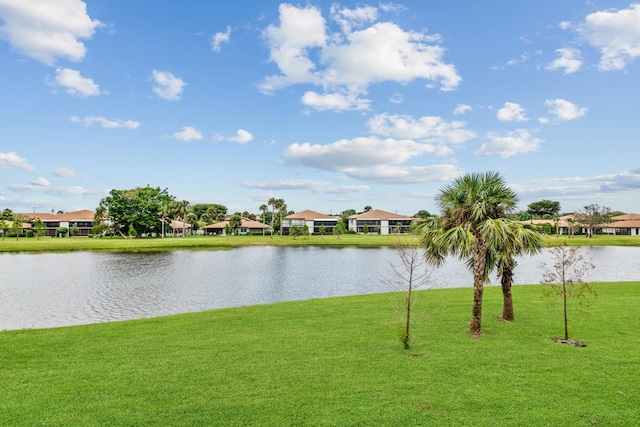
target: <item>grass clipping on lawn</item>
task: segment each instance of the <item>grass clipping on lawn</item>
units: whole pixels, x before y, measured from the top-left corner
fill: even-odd
[[[514,286],[515,323],[498,322],[502,304],[501,288],[492,286],[485,289],[483,338],[475,340],[467,334],[472,298],[472,288],[420,291],[414,314],[411,350],[406,351],[398,339],[393,309],[398,295],[382,294],[271,304],[132,321],[50,329],[0,332],[0,390],[0,425],[130,426],[257,425],[392,425],[487,426],[551,425],[555,426],[640,425],[640,335],[637,330],[640,301],[640,282],[596,284],[600,297],[588,317],[574,321],[572,335],[589,343],[588,349],[555,344],[550,338],[562,331],[561,313],[543,302],[541,286]]]

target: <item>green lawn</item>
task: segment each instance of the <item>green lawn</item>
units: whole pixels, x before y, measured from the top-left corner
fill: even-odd
[[[623,426],[640,425],[640,336],[639,332],[640,282],[595,284],[599,295],[589,315],[570,322],[570,337],[588,343],[585,349],[552,342],[552,337],[563,334],[560,308],[543,300],[541,286],[515,286],[514,291],[516,323],[496,322],[501,310],[500,288],[486,288],[482,339],[472,339],[467,333],[473,289],[421,290],[416,307],[412,350],[404,351],[397,332],[396,294],[369,295],[235,308],[133,321],[50,329],[0,332],[0,425],[23,426],[211,426],[289,426],[310,425],[343,426]]]
[[[225,249],[242,246],[255,245],[301,246],[305,245],[324,246],[365,246],[374,247],[394,245],[398,238],[406,240],[412,237],[408,235],[361,235],[348,234],[338,237],[331,235],[322,236],[316,235],[307,238],[286,236],[231,236],[227,237],[217,236],[191,236],[183,238],[179,237],[131,239],[111,238],[43,238],[39,239],[33,238],[7,238],[0,242],[0,252],[17,252],[102,251],[127,252],[184,250],[188,249],[203,250]],[[592,246],[640,246],[640,236],[616,236],[598,235],[591,238],[577,236],[569,239],[565,237],[547,236],[546,240],[549,245],[558,245],[565,242],[571,245]]]

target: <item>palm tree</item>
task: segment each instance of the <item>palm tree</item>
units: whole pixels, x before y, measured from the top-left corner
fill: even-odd
[[[240,228],[242,224],[242,219],[240,214],[238,213],[234,213],[230,218],[228,223],[232,230],[232,234],[236,234],[238,228]]]
[[[500,233],[502,238],[495,238],[490,240],[499,242],[498,247],[492,248],[489,254],[489,266],[494,265],[500,278],[503,297],[503,308],[502,319],[506,321],[514,321],[514,317],[513,302],[511,290],[513,282],[514,271],[517,264],[515,257],[526,254],[533,255],[539,252],[544,246],[544,241],[541,235],[532,225],[506,219],[501,219],[496,221],[499,226],[507,228],[504,232]]]
[[[273,238],[274,224],[276,206],[279,200],[274,197],[271,197],[268,202],[268,206],[271,206],[272,210],[271,223],[271,233],[270,237]]]
[[[4,242],[6,231],[9,227],[7,223],[6,223],[4,219],[0,219],[0,230],[2,233],[2,239]]]
[[[278,199],[278,210],[280,221],[280,236],[284,235],[283,234],[283,228],[282,224],[283,216],[287,211],[288,208],[284,200],[285,199]]]
[[[158,210],[158,214],[160,217],[162,230],[161,228],[161,237],[164,238],[165,236],[165,223],[167,218],[172,215],[173,207],[173,202],[169,202],[160,206]]]
[[[568,238],[570,238],[574,235],[575,231],[575,224],[578,222],[573,218],[567,218],[567,221],[569,225],[568,228]]]
[[[425,254],[430,262],[437,266],[442,265],[447,255],[454,255],[462,259],[467,259],[472,267],[474,292],[470,330],[474,337],[479,337],[481,333],[482,304],[484,285],[488,277],[488,258],[490,249],[499,247],[501,242],[507,239],[508,227],[501,226],[500,222],[495,220],[502,217],[515,208],[517,201],[516,193],[508,187],[498,172],[487,172],[483,174],[474,173],[462,176],[440,190],[436,198],[442,214],[440,218],[427,221],[422,227],[421,244],[425,249]]]
[[[177,219],[182,219],[183,224],[182,227],[182,232],[183,238],[186,234],[186,216],[188,215],[190,208],[189,202],[187,200],[183,200],[174,204],[174,214]]]
[[[265,217],[268,210],[268,206],[264,204],[262,204],[259,208],[259,209],[262,213],[262,222],[264,225],[265,219]],[[265,230],[263,226],[263,235],[264,237]]]

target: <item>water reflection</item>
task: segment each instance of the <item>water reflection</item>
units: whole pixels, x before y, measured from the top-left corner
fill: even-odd
[[[382,292],[390,290],[384,279],[389,277],[389,263],[397,258],[392,248],[363,248],[277,247],[268,246],[242,248],[226,251],[191,251],[129,254],[79,252],[62,254],[0,254],[0,267],[3,273],[0,285],[0,330],[69,325],[141,318],[209,309],[285,301]],[[584,254],[592,258],[596,268],[588,279],[592,281],[623,281],[640,280],[640,248],[608,247],[582,248]],[[430,284],[440,288],[472,286],[472,277],[461,261],[450,259],[444,267],[433,271]],[[551,263],[550,255],[546,252],[537,256],[520,258],[515,273],[515,283],[539,283],[541,278],[540,263]]]

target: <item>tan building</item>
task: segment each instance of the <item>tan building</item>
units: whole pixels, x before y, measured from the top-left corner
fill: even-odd
[[[320,230],[324,225],[324,231],[328,234],[332,233],[340,218],[339,216],[322,214],[311,210],[305,210],[303,211],[288,215],[282,219],[282,225],[283,234],[288,234],[291,227],[295,226],[302,229],[306,224],[309,230],[309,233],[316,234],[320,234]]]
[[[349,216],[348,221],[348,229],[357,233],[364,233],[366,228],[368,233],[385,235],[392,234],[401,234],[408,233],[411,225],[417,218],[392,213],[381,210],[370,210],[370,211]]]
[[[612,222],[603,226],[602,231],[606,234],[623,235],[640,236],[640,214],[625,214],[617,216],[611,218]]]
[[[40,219],[45,225],[45,236],[56,236],[58,228],[65,228],[69,231],[64,236],[66,238],[73,229],[77,229],[78,236],[89,236],[92,232],[95,212],[91,210],[80,210],[78,211],[68,212],[59,214],[45,213],[15,214],[24,218],[24,226],[28,222],[32,224],[36,219]]]
[[[271,228],[268,225],[252,220],[245,218],[241,218],[241,224],[236,232],[240,235],[262,234]],[[225,236],[227,226],[229,226],[229,219],[224,221],[202,227],[206,235],[216,235]]]

